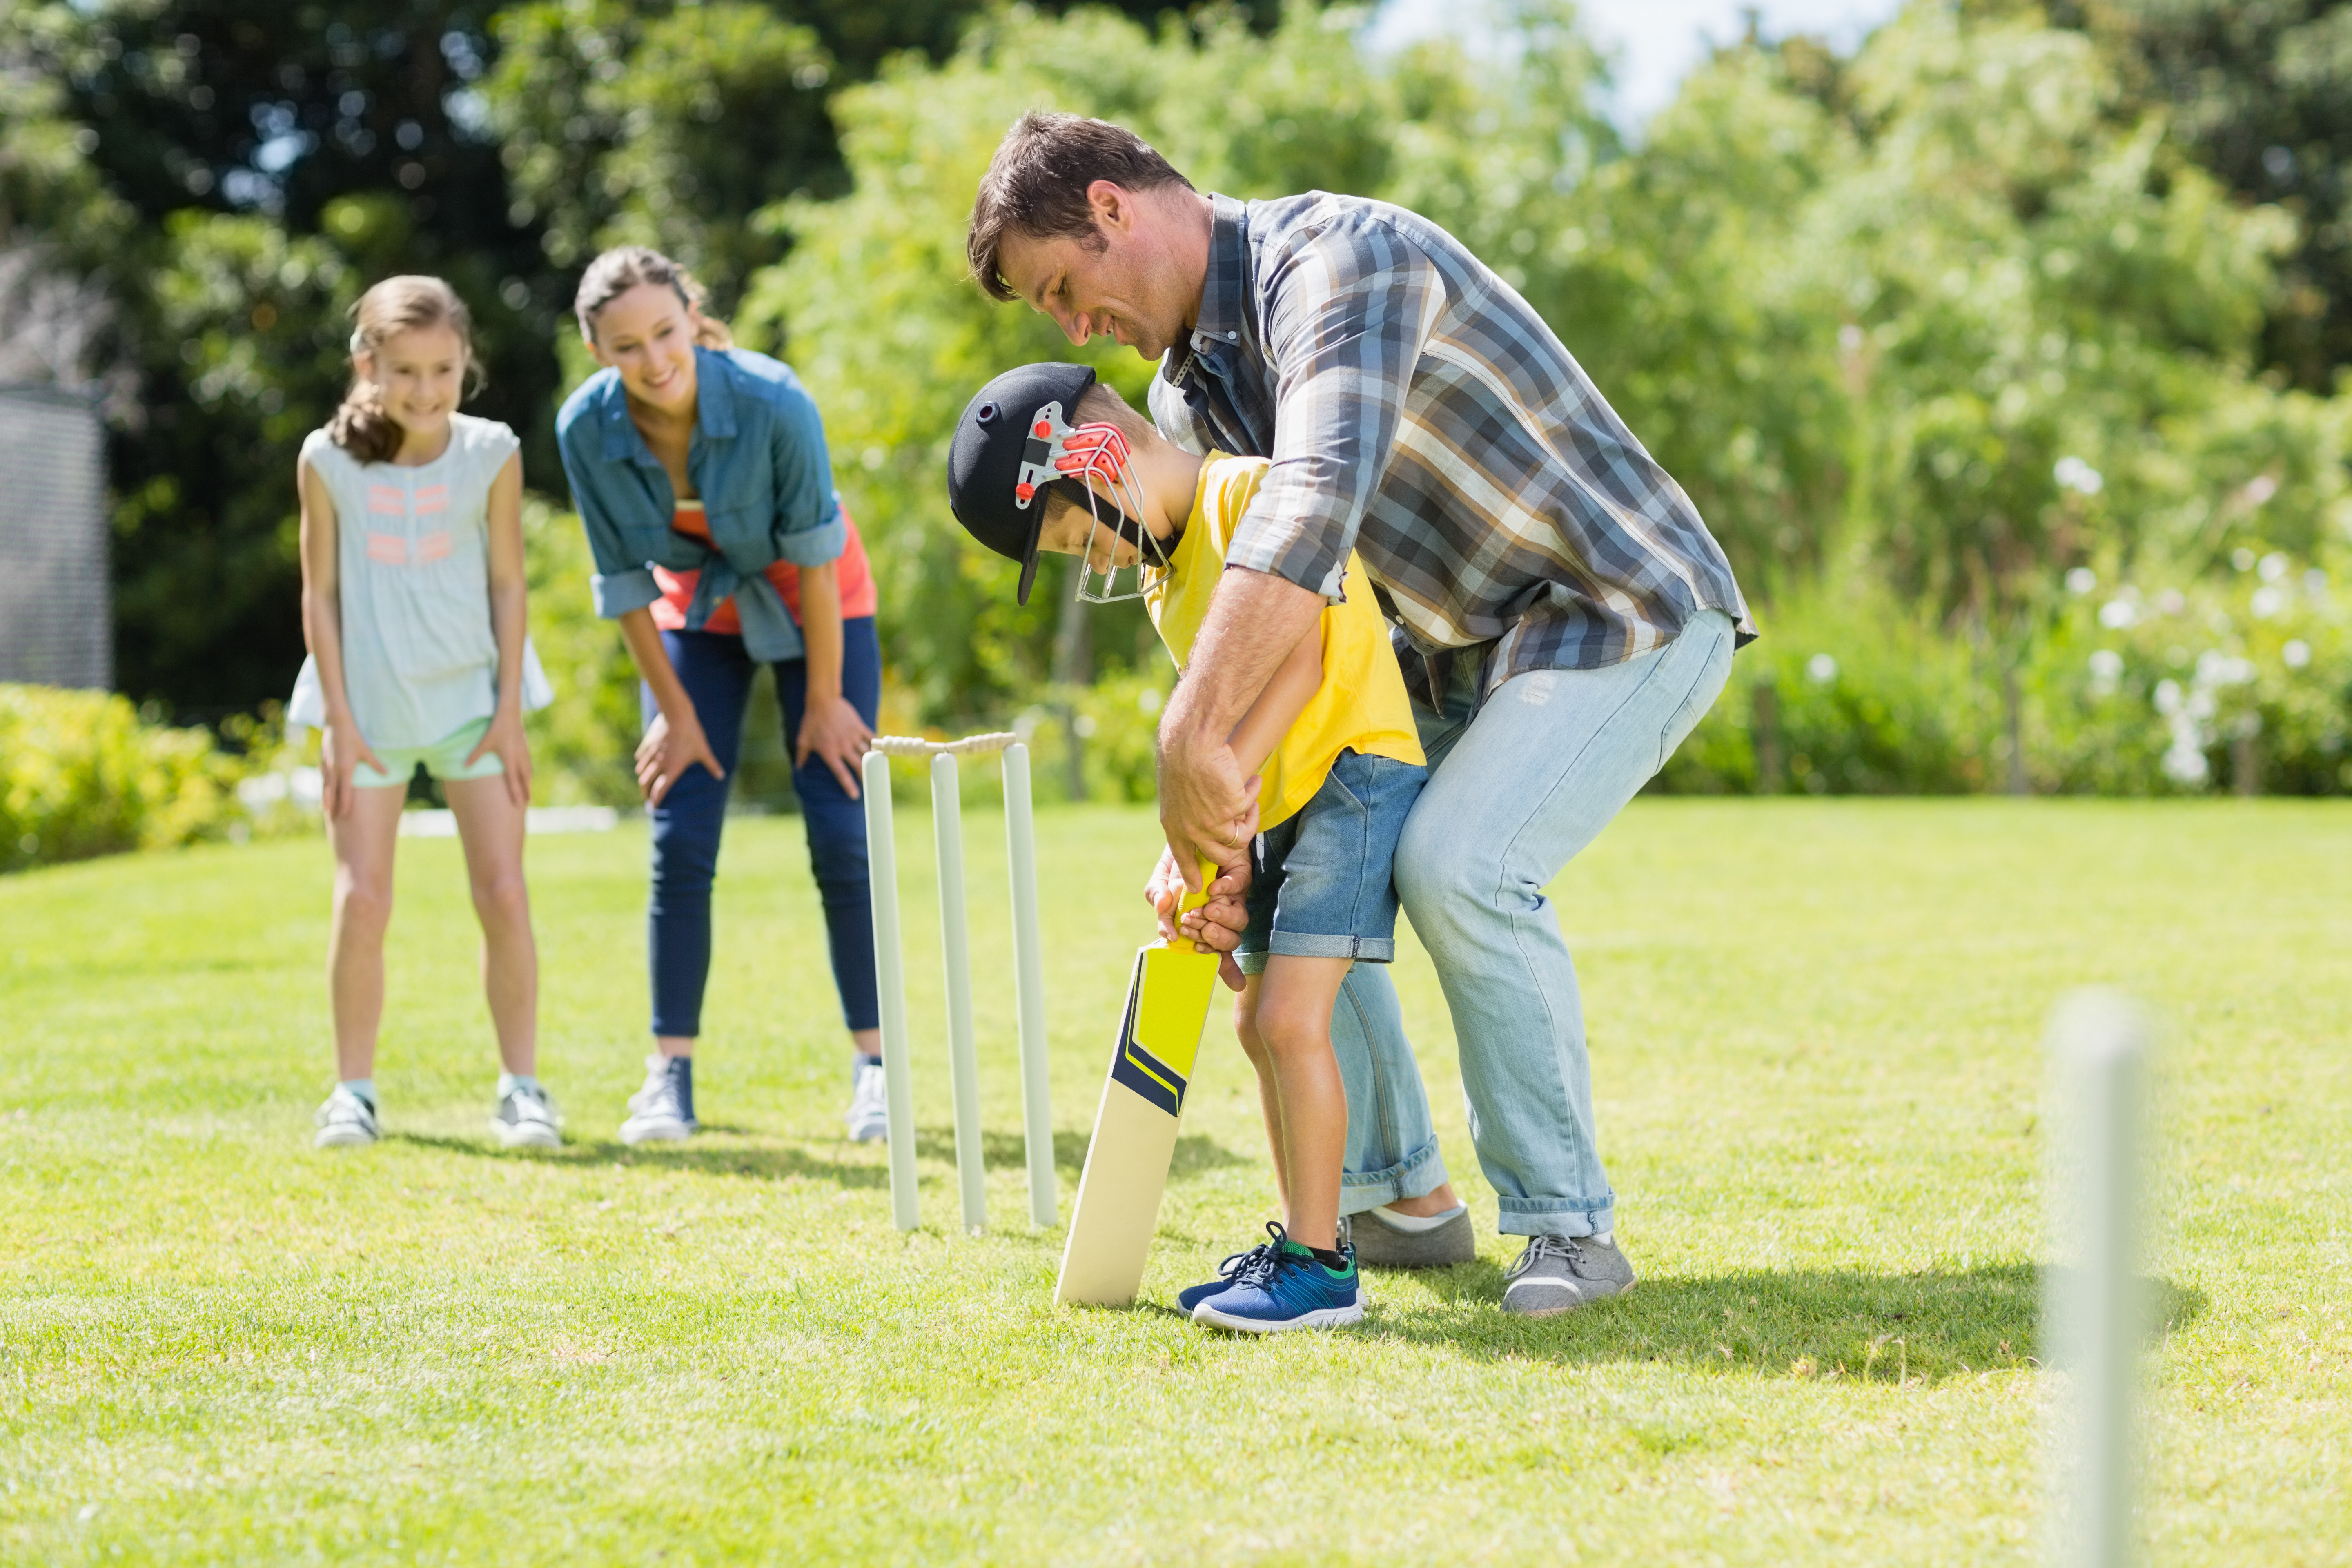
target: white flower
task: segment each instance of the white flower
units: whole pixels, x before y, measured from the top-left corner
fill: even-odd
[[[2168,678],[2158,682],[2153,693],[2154,705],[2159,713],[2168,718],[2181,712],[2184,705],[2184,694],[2181,687],[2178,681]]]
[[[2110,601],[2101,607],[2098,617],[2101,626],[2109,629],[2126,629],[2135,624],[2138,617],[2137,608],[2126,599],[2118,598]]]
[[[2078,595],[2089,595],[2096,586],[2097,581],[2095,573],[2086,566],[2078,566],[2066,573],[2064,579],[2065,585],[2070,592]]]
[[[1805,668],[1808,678],[1817,684],[1828,684],[1837,678],[1839,668],[1836,659],[1827,653],[1817,653],[1808,660]]]
[[[2196,683],[2202,689],[2249,683],[2253,679],[2256,673],[2251,660],[2225,654],[2218,650],[2207,650],[2197,657],[2195,673]]]
[[[2258,564],[2259,574],[2264,583],[2274,583],[2285,574],[2289,566],[2288,559],[2283,552],[2273,552],[2263,556]]]
[[[2098,494],[2105,488],[2103,476],[2080,457],[2069,456],[2060,459],[2053,468],[2053,479],[2060,487],[2074,490],[2086,497]]]
[[[2285,609],[2286,596],[2284,591],[2274,586],[2265,585],[2252,594],[2250,609],[2256,619],[2270,618]]]
[[[2099,649],[2090,654],[2089,664],[2092,678],[2089,689],[2092,696],[2101,698],[2111,696],[2116,691],[2124,667],[2124,659],[2120,654],[2111,649]]]
[[[1137,703],[1139,710],[1146,716],[1157,714],[1163,705],[1164,696],[1157,688],[1144,687],[1138,691]]]
[[[2311,662],[2312,653],[2308,643],[2300,638],[2288,641],[2282,649],[2283,659],[2288,668],[2297,669],[2306,668]]]

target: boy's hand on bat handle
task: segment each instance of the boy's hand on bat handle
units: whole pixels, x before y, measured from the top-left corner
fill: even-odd
[[[1220,975],[1232,990],[1242,990],[1243,976],[1231,954],[1248,923],[1244,900],[1250,883],[1251,870],[1246,855],[1219,870],[1208,884],[1206,901],[1188,910],[1181,908],[1188,891],[1171,850],[1164,850],[1146,888],[1146,898],[1154,907],[1162,941],[1190,940],[1198,947],[1221,953]]]

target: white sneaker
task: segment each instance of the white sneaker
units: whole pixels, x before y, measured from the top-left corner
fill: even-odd
[[[379,1141],[378,1119],[375,1107],[365,1099],[339,1085],[313,1115],[318,1131],[314,1138],[314,1147],[320,1149],[365,1146]]]
[[[646,1079],[642,1089],[628,1100],[631,1115],[621,1124],[620,1138],[625,1144],[633,1145],[647,1142],[674,1142],[686,1140],[696,1127],[686,1095],[691,1092],[681,1082],[690,1071],[690,1058],[669,1058],[657,1054],[646,1058]]]
[[[887,1139],[888,1130],[886,1071],[879,1063],[861,1063],[856,1069],[852,1102],[846,1116],[849,1139],[860,1142]]]
[[[561,1146],[561,1119],[545,1089],[533,1086],[518,1086],[501,1098],[492,1118],[491,1128],[505,1148],[527,1147],[553,1149]]]

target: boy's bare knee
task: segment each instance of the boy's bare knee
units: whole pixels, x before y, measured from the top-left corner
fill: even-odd
[[[1269,1005],[1262,1000],[1254,1024],[1264,1051],[1284,1055],[1328,1046],[1329,1024],[1328,1010],[1319,1016],[1314,1005],[1277,1001]]]
[[[1234,1019],[1235,1031],[1244,1055],[1255,1065],[1263,1066],[1266,1058],[1266,1046],[1259,1028],[1256,1011],[1250,998],[1244,997],[1235,1002]]]

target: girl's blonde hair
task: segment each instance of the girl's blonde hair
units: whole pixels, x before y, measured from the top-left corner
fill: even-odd
[[[474,349],[469,311],[452,288],[437,277],[404,275],[383,279],[367,290],[352,309],[355,325],[350,345],[353,367],[350,387],[326,428],[330,440],[362,462],[387,461],[399,451],[404,433],[383,407],[380,387],[359,372],[358,360],[361,353],[375,354],[387,341],[403,331],[441,326],[451,328],[459,339],[466,359],[466,388],[468,395],[479,389],[485,376]]]
[[[698,346],[717,350],[733,348],[732,336],[724,323],[706,312],[707,290],[684,267],[658,252],[644,247],[628,246],[609,249],[597,256],[584,271],[575,294],[574,310],[583,337],[594,342],[594,319],[615,299],[637,286],[650,284],[673,290],[697,321],[696,342]]]

